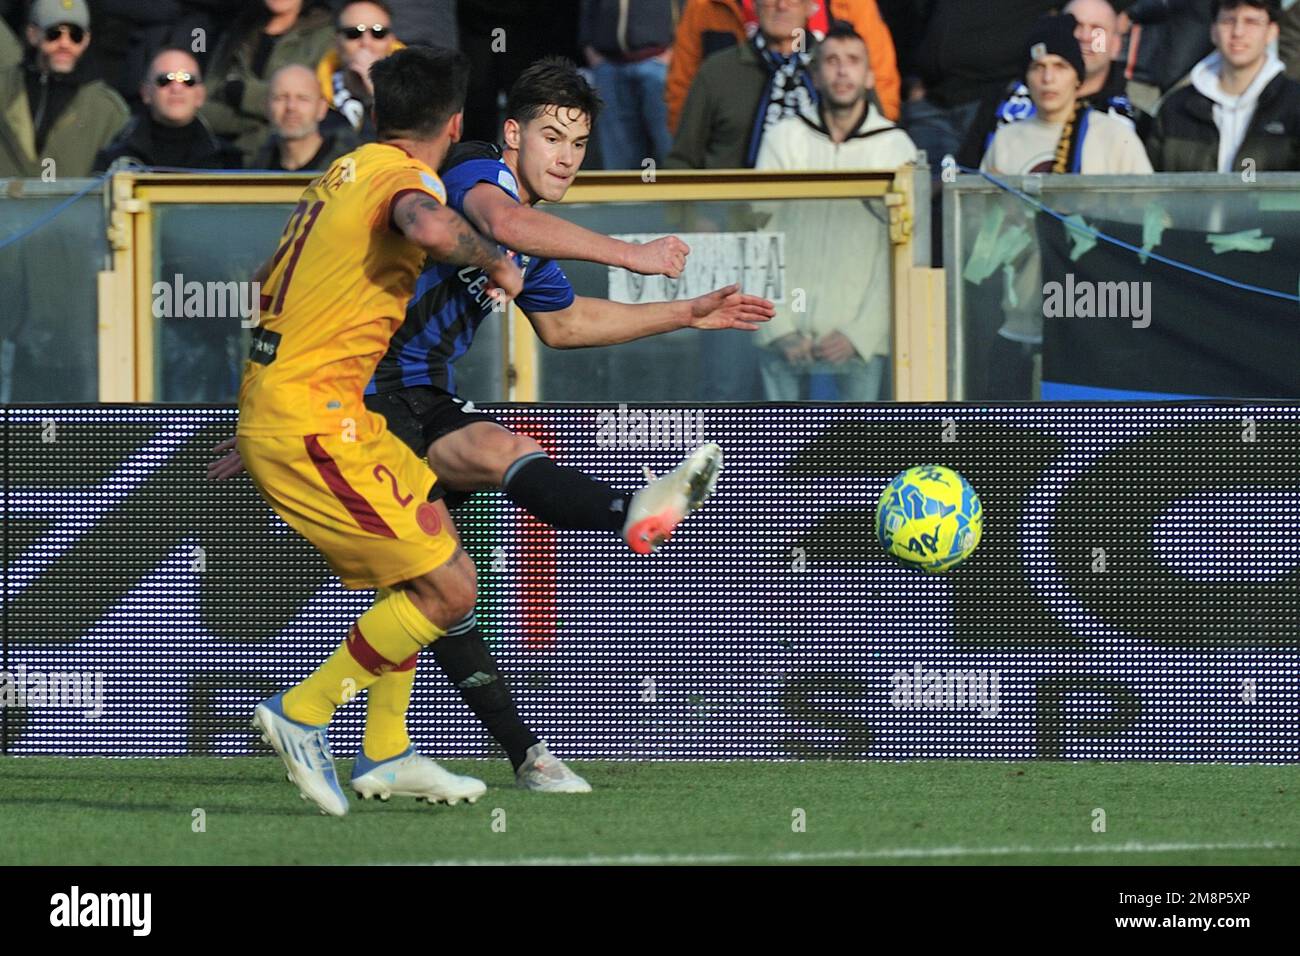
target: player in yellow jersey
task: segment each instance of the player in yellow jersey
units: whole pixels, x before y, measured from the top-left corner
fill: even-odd
[[[405,735],[404,719],[387,702],[383,677],[413,669],[417,653],[471,611],[477,596],[474,564],[462,549],[444,501],[427,501],[436,477],[424,461],[387,430],[383,417],[367,411],[362,394],[404,316],[425,258],[483,269],[497,299],[513,298],[523,285],[516,263],[444,204],[445,190],[435,171],[460,133],[468,76],[467,59],[455,52],[412,46],[371,67],[379,140],[342,157],[308,187],[289,220],[273,258],[259,270],[261,315],[239,393],[238,451],[257,489],[280,516],[319,549],[348,589],[377,589],[377,597],[332,656],[304,681],[258,705],[252,723],[283,759],[292,782],[325,813],[342,816],[348,811],[328,744],[327,726],[337,707],[369,687],[368,723],[393,723],[391,733]],[[486,789],[480,781],[451,774],[408,747],[404,752],[371,768],[351,785],[365,796],[395,793],[451,802],[476,799]]]

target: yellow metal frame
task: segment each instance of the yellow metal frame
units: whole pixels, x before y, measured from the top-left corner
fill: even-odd
[[[917,215],[910,168],[897,172],[854,172],[763,173],[751,171],[680,171],[581,174],[565,197],[564,204],[855,198],[882,198],[889,213],[893,280],[893,355],[895,398],[905,401],[943,400],[946,396],[944,296],[941,271],[913,268],[912,225]],[[111,267],[99,276],[100,401],[145,402],[156,400],[153,344],[156,320],[152,314],[154,207],[169,204],[293,204],[313,177],[300,174],[206,174],[119,173],[113,177],[108,232],[112,252]],[[509,401],[536,401],[539,393],[537,340],[525,316],[512,306],[507,315],[501,360]]]
[[[882,197],[895,189],[896,174],[892,172],[830,172],[768,173],[749,170],[727,170],[723,171],[662,171],[653,175],[630,172],[581,174],[565,196],[562,204],[602,202],[751,201],[790,199],[857,198]]]

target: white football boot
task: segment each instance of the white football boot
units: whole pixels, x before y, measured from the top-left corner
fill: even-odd
[[[392,796],[408,796],[430,803],[446,803],[453,806],[463,800],[473,804],[486,792],[486,785],[477,779],[452,773],[409,747],[404,753],[380,762],[367,758],[363,752],[358,754],[352,771],[351,788],[363,799],[376,798],[385,802]]]
[[[657,479],[647,466],[645,470],[649,483],[633,496],[622,536],[632,550],[641,554],[651,554],[664,543],[689,513],[701,507],[714,491],[722,464],[722,452],[718,444],[708,443],[701,446],[677,468]]]
[[[302,724],[288,718],[283,711],[283,691],[258,704],[251,722],[254,729],[260,731],[262,741],[267,743],[280,755],[286,766],[288,780],[298,786],[302,799],[313,801],[324,815],[345,816],[348,810],[347,800],[339,784],[328,740],[327,727]]]
[[[546,743],[542,741],[529,748],[524,762],[516,772],[517,785],[521,788],[536,792],[557,793],[589,793],[592,789],[589,783],[570,769],[560,760],[550,753]]]

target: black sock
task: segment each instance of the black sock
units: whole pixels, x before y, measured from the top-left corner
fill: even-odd
[[[507,753],[512,765],[516,770],[525,760],[527,750],[539,742],[539,738],[521,720],[504,679],[500,674],[472,615],[461,624],[452,627],[447,635],[433,642],[430,649],[438,664],[459,690],[463,699]]]
[[[543,522],[559,529],[622,531],[632,495],[621,492],[574,469],[560,466],[543,453],[537,452],[519,459],[507,470],[503,483],[503,492],[508,498]]]

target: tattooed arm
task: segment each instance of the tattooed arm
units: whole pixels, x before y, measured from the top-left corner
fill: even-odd
[[[522,274],[514,262],[495,245],[481,235],[458,213],[417,190],[398,197],[392,212],[393,225],[410,241],[423,249],[435,260],[455,265],[474,266],[482,269],[492,283],[501,290],[503,298],[512,299],[522,290]]]

